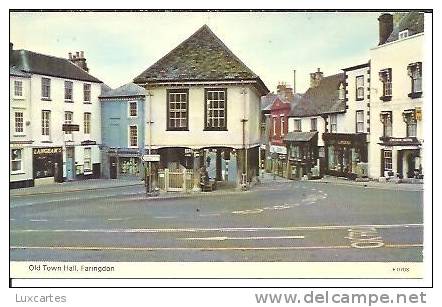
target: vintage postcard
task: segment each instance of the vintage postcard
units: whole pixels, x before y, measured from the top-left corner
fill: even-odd
[[[379,285],[379,279],[401,279],[407,286],[431,279],[431,239],[432,96],[432,10],[289,11],[40,11],[10,10],[9,109],[10,276],[12,285],[29,285],[36,279],[47,279],[39,285],[57,286],[65,278],[73,285],[82,286],[80,278],[99,279],[183,279],[192,278],[351,279],[354,286],[361,279],[375,279],[369,285]]]

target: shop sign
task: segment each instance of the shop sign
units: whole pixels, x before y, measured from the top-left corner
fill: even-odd
[[[40,155],[55,154],[62,153],[62,148],[60,147],[54,147],[50,148],[34,148],[33,150],[33,154],[36,155]]]
[[[270,152],[272,153],[283,154],[287,154],[287,148],[282,146],[272,146],[274,145],[270,146]]]
[[[68,132],[75,131],[79,131],[79,125],[75,124],[63,124],[62,127],[62,131]]]
[[[336,144],[341,145],[351,145],[351,141],[349,140],[338,140]]]
[[[160,155],[156,155],[152,154],[154,155],[150,154],[152,155],[143,155],[142,157],[142,161],[147,162],[159,162],[160,160]]]
[[[82,140],[81,145],[96,145],[96,141],[86,140],[87,141],[83,141]]]

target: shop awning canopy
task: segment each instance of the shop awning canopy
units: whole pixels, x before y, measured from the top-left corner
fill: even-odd
[[[312,140],[318,133],[318,132],[314,131],[316,132],[290,132],[286,135],[284,136],[283,140],[287,142],[308,142]]]

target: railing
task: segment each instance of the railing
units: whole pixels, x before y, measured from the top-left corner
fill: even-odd
[[[158,185],[161,190],[169,192],[183,192],[191,190],[193,188],[194,176],[193,171],[186,169],[179,170],[159,169],[158,172]]]

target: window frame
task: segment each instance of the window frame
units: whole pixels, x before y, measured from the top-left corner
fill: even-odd
[[[355,97],[356,101],[359,101],[364,100],[364,93],[365,95],[364,86],[365,80],[364,75],[359,75],[355,77]],[[360,85],[358,85],[358,80],[362,80],[362,84]],[[360,88],[362,90],[362,94],[360,96],[359,93]]]
[[[24,112],[22,111],[14,111],[14,134],[19,135],[23,135],[25,134],[24,129]],[[21,131],[16,128],[20,128],[20,121],[17,121],[17,114],[21,114]]]
[[[317,118],[311,118],[310,121],[310,132],[313,132],[318,131],[317,128]],[[313,125],[312,123],[314,122],[315,124]]]
[[[166,122],[167,131],[189,131],[189,89],[167,89],[166,92],[166,105],[167,111],[166,109],[167,115],[166,113],[167,124]],[[172,127],[170,124],[170,94],[186,94],[186,119],[185,123],[186,123],[185,127]],[[180,103],[182,103],[181,100]]]
[[[74,116],[73,113],[75,112],[71,111],[65,111],[64,114],[64,124],[72,124]],[[67,134],[72,134],[72,131],[64,131],[66,135]],[[71,116],[70,120],[67,119],[67,115],[70,114]]]
[[[403,113],[403,118],[406,125],[406,137],[417,137],[417,122],[415,114],[415,110],[405,110]],[[411,127],[415,127],[412,129],[414,130],[414,134],[412,134],[410,133]]]
[[[69,103],[73,102],[73,91],[74,85],[73,81],[69,81],[65,80],[64,83],[64,98],[65,102],[69,102]],[[70,89],[70,98],[68,98],[69,91]],[[70,85],[70,88],[67,86]]]
[[[382,159],[383,157],[384,172],[388,171],[389,172],[393,171],[393,159],[392,150],[384,150]],[[387,169],[387,164],[391,166],[388,168]],[[389,157],[386,156],[387,152],[389,155]],[[387,159],[391,160],[387,163]]]
[[[302,132],[302,119],[294,119],[294,132]]]
[[[86,135],[90,135],[91,129],[91,120],[92,116],[91,112],[84,112],[83,119],[83,133]]]
[[[277,116],[275,115],[273,115],[272,118],[273,134],[273,136],[276,136],[276,120]]]
[[[42,77],[41,80],[41,100],[51,100],[51,80],[50,78]],[[46,91],[47,91],[47,96],[44,95]]]
[[[282,138],[285,135],[284,130],[285,119],[284,114],[280,114],[280,134]]]
[[[382,113],[381,111],[381,116],[385,118],[382,119],[383,128],[383,132],[382,137],[385,138],[392,137],[393,133],[393,112],[391,111],[383,111]],[[390,128],[389,130],[390,130],[388,134],[387,132],[388,130],[387,130],[388,126]],[[385,125],[388,121],[390,125],[389,126]],[[388,119],[388,118],[390,118],[389,122]]]
[[[364,111],[362,110],[357,110],[355,113],[355,124],[356,122],[355,131],[357,133],[364,133]],[[361,119],[361,121],[359,121],[358,116],[360,114],[362,114]],[[361,129],[359,129],[359,125],[361,124]]]
[[[337,133],[337,114],[330,114],[330,133]],[[332,118],[336,120],[335,121],[334,123],[332,122]],[[335,128],[334,130],[333,128],[333,124]]]
[[[23,80],[14,80],[14,98],[24,98],[23,84]],[[20,90],[20,92],[21,93],[17,94],[17,91],[18,87]],[[20,84],[19,88],[17,85],[17,84]]]
[[[388,68],[380,70],[379,75],[380,80],[382,83],[382,95],[379,100],[386,101],[390,101],[392,98],[392,70],[391,68]]]
[[[91,104],[91,88],[92,88],[90,83],[83,83],[83,103],[87,104]],[[88,90],[87,88],[88,86]],[[86,99],[87,98],[89,99]]]
[[[410,63],[407,67],[407,71],[409,78],[410,76],[411,84],[411,90],[408,96],[413,99],[415,98],[419,98],[421,97],[423,92],[422,81],[423,77],[422,68],[422,62],[416,62],[414,63]],[[416,80],[420,80],[420,90],[416,90],[415,88]],[[420,73],[415,77],[414,73],[416,72]]]
[[[128,101],[128,117],[131,118],[136,118],[138,115],[138,105],[137,101]],[[134,104],[135,106],[135,115],[132,115],[131,111],[132,111],[131,105]]]
[[[84,147],[83,156],[83,173],[86,174],[92,174],[93,167],[92,166],[92,148],[90,147]],[[89,162],[89,168],[86,168],[86,162]],[[89,152],[89,156],[87,158],[86,152]]]
[[[50,131],[51,125],[50,121],[51,119],[51,111],[49,110],[42,110],[41,115],[41,135],[44,136],[49,136],[51,135]],[[48,116],[45,116],[46,115]]]
[[[204,131],[226,131],[228,130],[227,121],[227,100],[228,102],[227,93],[227,88],[205,88],[204,95]],[[224,107],[225,108],[221,109],[218,104],[218,108],[212,108],[217,110],[217,112],[222,111],[224,112],[224,118],[223,116],[224,124],[225,125],[218,127],[209,127],[208,124],[209,115],[208,100],[209,92],[223,92],[224,96]],[[218,114],[217,118],[218,122],[221,118]],[[218,103],[222,100],[218,99]],[[215,111],[214,109],[213,112]]]
[[[23,162],[24,164],[23,157],[23,148],[12,148],[10,152],[11,170],[11,174],[23,173]],[[13,159],[13,151],[17,151],[20,152],[20,158],[18,159]],[[14,162],[19,162],[20,168],[15,170],[13,168]]]
[[[129,125],[128,128],[128,147],[131,148],[138,148],[138,125]],[[132,133],[132,128],[134,128],[135,126],[135,134],[136,144],[134,145],[132,145],[132,136],[131,131]]]

